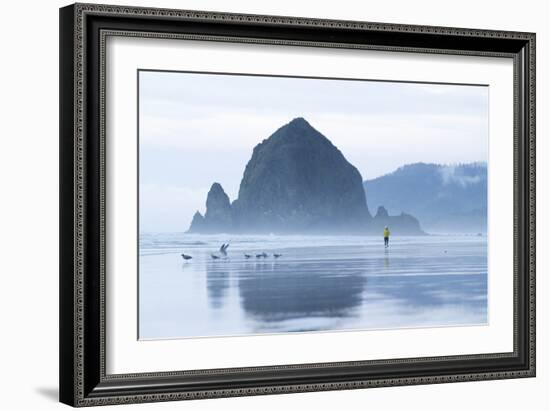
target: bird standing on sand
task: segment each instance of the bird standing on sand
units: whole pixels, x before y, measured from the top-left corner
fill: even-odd
[[[214,254],[211,254],[211,258],[215,260],[220,258],[220,257]]]
[[[278,258],[282,256],[282,254],[279,254],[275,253],[272,255],[276,258]]]
[[[244,254],[244,256],[246,259],[251,258],[251,255],[249,254]]]
[[[192,256],[188,255],[182,253],[181,255],[184,260],[188,260],[192,259]]]
[[[266,258],[269,256],[264,252],[260,253],[262,254],[258,254],[257,253],[256,258]]]

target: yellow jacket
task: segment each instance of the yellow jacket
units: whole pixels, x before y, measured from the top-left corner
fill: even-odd
[[[388,237],[390,236],[390,232],[388,228],[385,228],[384,231],[384,237]]]

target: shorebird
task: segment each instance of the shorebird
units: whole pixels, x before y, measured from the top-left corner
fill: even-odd
[[[249,254],[244,254],[244,256],[246,259],[251,258],[251,255]]]
[[[275,253],[272,255],[276,258],[278,258],[282,256],[282,254],[279,254]]]
[[[226,251],[229,246],[229,243],[225,244],[224,242],[220,248],[219,252],[225,256],[227,255],[227,251]]]
[[[262,254],[258,254],[257,253],[256,258],[265,258],[269,256],[264,252],[260,253]]]
[[[211,258],[215,260],[220,258],[220,257],[214,254],[211,254]]]
[[[192,259],[192,256],[188,255],[182,253],[181,255],[184,260],[188,260]]]

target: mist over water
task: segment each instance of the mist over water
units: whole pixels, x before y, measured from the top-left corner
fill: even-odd
[[[139,330],[141,339],[244,335],[271,333],[472,325],[487,324],[487,237],[458,235],[410,237],[391,237],[389,249],[384,249],[382,237],[348,236],[204,235],[176,233],[149,233],[140,235],[139,266]],[[217,252],[223,243],[230,243],[226,257]],[[192,260],[183,261],[181,253],[192,255]],[[269,257],[255,257],[265,251]],[[218,255],[220,259],[212,259],[211,254]],[[274,258],[275,253],[283,256]]]

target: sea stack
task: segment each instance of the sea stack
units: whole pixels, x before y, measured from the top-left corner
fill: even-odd
[[[255,147],[251,158],[246,166],[240,186],[238,198],[232,205],[235,226],[238,231],[255,232],[292,232],[301,233],[316,232],[323,233],[360,231],[371,218],[368,210],[360,173],[327,138],[315,129],[304,118],[296,118],[278,130]]]
[[[254,147],[252,155],[245,168],[239,189],[238,197],[232,204],[220,184],[215,182],[209,191],[206,203],[206,212],[203,217],[197,210],[188,232],[201,233],[217,233],[230,232],[234,233],[283,234],[363,234],[376,233],[381,223],[403,224],[409,234],[421,234],[422,230],[414,217],[403,215],[395,217],[380,215],[373,219],[368,208],[361,174],[344,156],[340,150],[303,118],[299,117],[278,129],[270,136]]]
[[[206,203],[206,212],[204,217],[197,211],[194,216],[188,232],[214,233],[229,232],[232,230],[232,217],[231,206],[229,198],[219,183],[213,183],[208,193]]]

